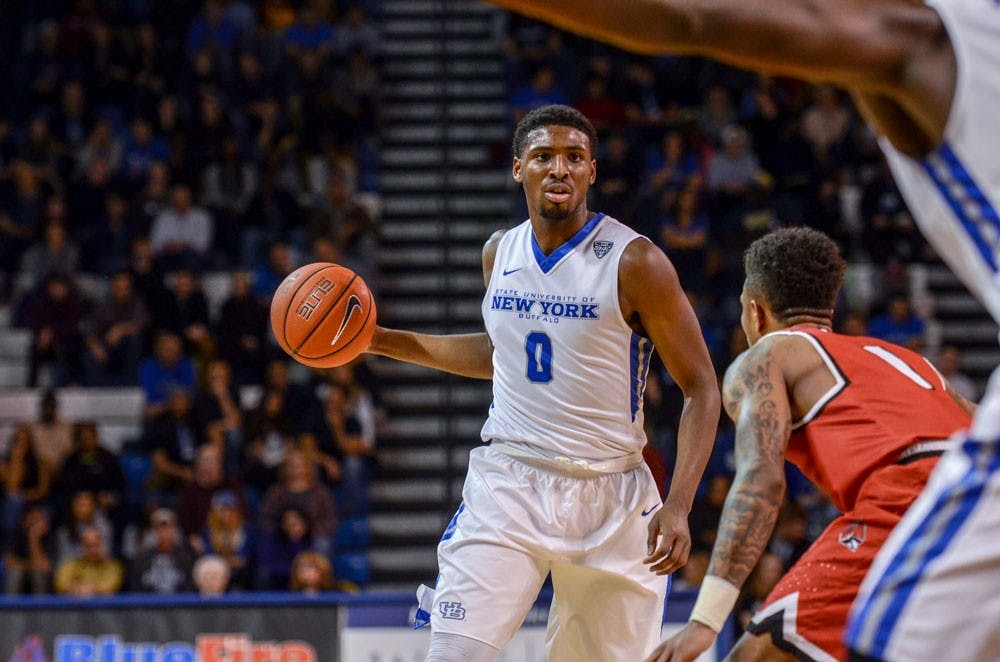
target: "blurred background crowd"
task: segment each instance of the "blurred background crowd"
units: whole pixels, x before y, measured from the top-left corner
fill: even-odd
[[[4,574],[6,593],[94,593],[357,588],[366,578],[338,560],[342,551],[365,552],[353,529],[368,515],[382,413],[377,373],[365,359],[335,370],[309,371],[290,363],[269,336],[268,303],[283,277],[305,262],[332,261],[354,268],[378,291],[379,58],[378,2],[300,0],[40,0],[12,5],[0,26],[0,297],[12,325],[32,332],[29,385],[46,391],[33,423],[14,427],[2,442]],[[660,245],[679,269],[720,375],[746,344],[738,326],[743,250],[756,236],[781,225],[811,225],[835,237],[853,267],[837,315],[839,329],[927,350],[927,312],[914,304],[906,271],[913,265],[935,261],[892,183],[874,137],[838,90],[757,76],[690,58],[638,58],[512,15],[500,29],[508,63],[510,127],[531,109],[551,102],[581,109],[599,129],[598,177],[589,206],[628,223]],[[62,420],[54,393],[66,386],[141,387],[144,397],[143,433],[125,447],[146,460],[138,470],[104,447],[93,423]],[[836,511],[804,478],[790,470],[789,491],[771,546],[745,591],[740,613],[748,614]],[[695,551],[674,587],[700,584],[733,470],[733,427],[724,418],[691,523]],[[674,455],[681,395],[661,366],[653,365],[646,396],[650,464],[665,490]],[[933,347],[944,372],[974,400],[976,384],[961,375],[956,347]],[[498,146],[498,164],[509,164],[509,149]]]

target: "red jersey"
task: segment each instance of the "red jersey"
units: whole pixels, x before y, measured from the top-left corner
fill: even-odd
[[[908,349],[874,338],[842,335],[811,327],[798,327],[774,333],[800,336],[810,341],[822,358],[837,382],[794,427],[785,456],[827,494],[842,513],[853,509],[862,484],[877,469],[897,463],[903,451],[917,442],[948,439],[955,431],[971,426],[971,418],[946,391],[944,378],[925,358]]]

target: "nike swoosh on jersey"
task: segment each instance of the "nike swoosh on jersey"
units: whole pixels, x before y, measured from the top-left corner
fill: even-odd
[[[524,267],[517,267],[519,268],[509,269],[511,270],[504,269],[503,274],[501,275],[506,276],[521,270]]]
[[[641,514],[643,518],[644,517],[648,516],[650,514],[659,507],[660,504],[655,504],[647,510],[643,510]]]
[[[335,345],[344,331],[354,312],[361,309],[362,307],[360,300],[356,295],[351,295],[346,305],[346,310],[339,329],[335,336],[331,342],[331,345]]]

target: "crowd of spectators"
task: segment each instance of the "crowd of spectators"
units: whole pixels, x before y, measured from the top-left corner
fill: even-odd
[[[286,0],[145,0],[49,2],[18,3],[5,18],[0,104],[0,303],[11,310],[11,324],[31,330],[30,385],[48,390],[35,423],[17,427],[6,442],[0,470],[5,592],[113,593],[121,590],[151,592],[350,588],[334,576],[340,520],[366,517],[379,387],[365,364],[290,378],[287,357],[268,339],[268,303],[279,282],[299,264],[317,260],[341,262],[374,281],[373,235],[377,218],[377,63],[382,47],[371,16],[378,3]],[[143,433],[123,450],[140,461],[136,470],[102,445],[98,425],[59,421],[55,391],[67,385],[141,387],[144,396]],[[205,279],[214,273],[216,292],[206,291]]]

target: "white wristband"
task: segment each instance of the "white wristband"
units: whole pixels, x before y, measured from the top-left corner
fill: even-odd
[[[703,579],[695,605],[691,613],[690,620],[702,623],[717,633],[721,630],[726,620],[734,607],[740,593],[740,589],[724,579],[711,575],[706,575]]]

